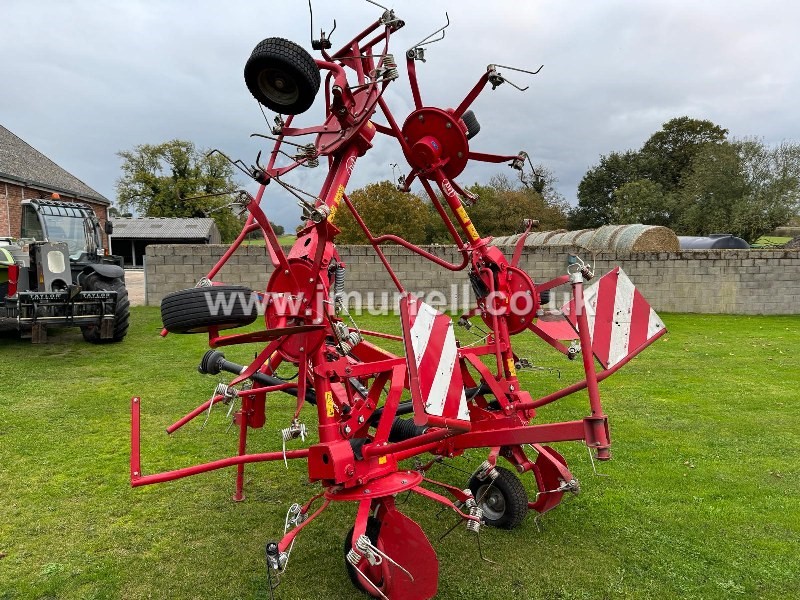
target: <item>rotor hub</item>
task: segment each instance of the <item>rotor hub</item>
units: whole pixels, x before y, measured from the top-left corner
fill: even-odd
[[[406,120],[402,128],[403,135],[409,149],[405,152],[407,160],[424,178],[433,179],[433,171],[440,167],[449,179],[457,177],[464,169],[468,161],[469,148],[463,123],[449,112],[437,108],[427,107],[413,112]]]

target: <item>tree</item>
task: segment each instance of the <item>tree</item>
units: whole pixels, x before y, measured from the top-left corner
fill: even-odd
[[[759,140],[751,138],[728,143],[706,146],[694,159],[691,170],[677,196],[679,200],[680,214],[677,229],[682,233],[701,235],[712,233],[732,233],[752,243],[762,235],[789,221],[800,207],[800,145],[785,142],[771,148]]]
[[[284,226],[281,225],[270,221],[271,225],[276,236],[281,236],[285,234],[285,230]]]
[[[527,185],[523,182],[515,183],[504,175],[493,176],[488,185],[473,185],[467,189],[480,199],[467,211],[480,236],[501,236],[513,234],[521,229],[522,220],[526,218],[538,219],[542,230],[560,229],[566,225],[566,204],[555,190],[552,174],[543,170],[536,169],[543,179],[542,192],[536,191],[533,186]],[[550,201],[546,200],[543,193],[550,197]]]
[[[682,178],[690,174],[693,161],[705,146],[723,143],[726,139],[728,131],[710,121],[694,119],[687,116],[672,119],[662,125],[662,129],[651,136],[645,143],[640,151],[640,169],[647,178],[661,185],[664,190],[669,192],[681,187]]]
[[[614,218],[613,208],[615,191],[627,183],[641,179],[643,168],[641,164],[641,157],[638,152],[629,150],[623,153],[614,152],[601,157],[599,165],[592,167],[584,176],[579,184],[578,191],[578,206],[570,212],[568,224],[571,229],[595,228],[611,223]]]
[[[370,229],[373,235],[394,234],[416,244],[425,243],[429,214],[425,203],[416,195],[399,191],[391,181],[382,181],[354,191],[349,197],[352,203]],[[346,207],[342,205],[337,212],[334,223],[343,231],[338,237],[339,244],[369,244],[366,236]]]
[[[132,213],[128,212],[124,212],[120,211],[117,207],[113,206],[109,206],[108,210],[108,214],[109,218],[132,218]]]
[[[640,179],[624,184],[613,192],[613,201],[612,214],[613,222],[621,224],[640,223],[654,225],[670,226],[672,220],[673,204],[671,196],[665,193],[660,184],[647,179]]]
[[[690,174],[694,158],[707,146],[723,143],[728,131],[707,120],[699,120],[684,116],[665,122],[660,131],[653,134],[638,151],[630,150],[623,153],[614,152],[601,158],[599,165],[591,167],[578,186],[578,206],[570,212],[569,226],[574,229],[596,227],[612,223],[620,212],[614,209],[616,191],[627,184],[642,180],[648,180],[659,185],[665,197],[681,188],[683,179]]]
[[[676,192],[680,208],[676,226],[679,234],[690,235],[707,235],[711,233],[738,233],[733,226],[735,216],[746,193],[745,181],[742,176],[740,159],[735,147],[731,144],[708,145],[694,157],[691,170],[684,178],[681,189]]]
[[[241,229],[241,221],[229,208],[232,194],[238,187],[233,178],[233,168],[228,161],[218,154],[211,155],[197,150],[192,142],[181,140],[172,140],[158,145],[142,144],[129,151],[121,151],[117,154],[123,159],[122,174],[116,184],[119,204],[123,208],[133,208],[141,215],[152,217],[210,217],[215,220],[223,241],[230,242]]]

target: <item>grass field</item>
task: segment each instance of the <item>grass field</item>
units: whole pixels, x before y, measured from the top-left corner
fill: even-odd
[[[440,599],[744,598],[800,598],[800,318],[662,315],[671,332],[601,386],[612,429],[614,460],[597,466],[606,477],[593,476],[585,446],[558,444],[584,491],[545,516],[539,529],[531,515],[516,531],[483,530],[484,549],[500,566],[480,561],[474,539],[461,528],[441,542],[438,538],[455,520],[418,496],[402,508],[426,530],[440,558]],[[195,372],[206,345],[196,336],[159,337],[158,309],[134,308],[130,335],[122,344],[108,348],[85,344],[76,330],[54,333],[43,347],[0,336],[0,599],[267,598],[264,543],[281,535],[287,506],[310,497],[318,488],[306,482],[303,462],[249,465],[244,503],[230,502],[235,472],[227,470],[134,490],[129,487],[129,397],[142,395],[143,469],[150,473],[235,454],[236,438],[220,408],[203,432],[195,422],[168,438],[163,427],[208,398],[218,379]],[[354,520],[353,505],[335,504],[299,538],[276,599],[358,598],[343,569],[342,539]],[[520,355],[541,366],[561,368],[561,382],[554,372],[524,372],[521,377],[536,396],[577,378],[577,367],[523,335],[516,338]],[[251,452],[280,450],[279,431],[286,423],[293,403],[288,399],[268,399],[267,426],[251,435]],[[536,420],[580,418],[587,412],[583,395],[543,408]],[[462,486],[467,476],[454,469],[435,467],[431,476]],[[452,461],[452,466],[469,471],[484,458],[480,452]],[[397,330],[394,319],[361,318],[364,327]],[[233,360],[248,360],[253,348],[226,351]]]
[[[297,239],[297,236],[294,234],[287,234],[283,235],[277,236],[280,246],[292,246]],[[264,246],[265,242],[263,238],[259,239],[249,239],[244,241],[243,244],[245,245]]]
[[[751,245],[752,248],[768,248],[782,245],[787,243],[793,239],[789,237],[762,236]]]

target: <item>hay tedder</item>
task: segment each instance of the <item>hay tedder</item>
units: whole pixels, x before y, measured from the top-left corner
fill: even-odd
[[[261,185],[255,197],[241,191],[238,201],[249,215],[238,238],[197,287],[172,293],[161,302],[165,333],[208,333],[210,348],[198,367],[203,374],[233,373],[231,382],[218,384],[212,397],[168,428],[170,433],[220,403],[229,405],[240,434],[236,456],[158,474],[143,475],[140,464],[139,432],[140,398],[132,398],[131,483],[138,487],[232,466],[237,468],[234,499],[242,500],[245,463],[304,459],[310,481],[322,484],[318,494],[288,510],[282,539],[267,544],[266,554],[271,583],[285,571],[295,540],[334,501],[355,503],[355,522],[344,542],[344,562],[354,585],[372,596],[394,600],[432,598],[438,587],[438,557],[421,528],[397,508],[394,497],[403,492],[420,495],[455,512],[469,531],[478,534],[483,524],[510,529],[519,525],[529,509],[541,514],[554,508],[568,492],[578,492],[578,482],[551,442],[583,441],[599,461],[611,458],[608,420],[602,409],[598,384],[666,332],[662,322],[620,269],[615,269],[587,288],[583,284],[594,276],[591,265],[572,255],[558,278],[537,284],[518,266],[525,235],[520,239],[510,259],[478,234],[464,207],[477,199],[454,181],[472,161],[507,163],[516,170],[532,168],[526,153],[495,155],[472,150],[471,140],[481,128],[469,107],[488,85],[494,89],[508,80],[491,64],[455,109],[424,105],[416,77],[417,61],[424,60],[425,44],[443,38],[444,27],[404,53],[414,109],[401,124],[383,98],[386,88],[400,76],[389,40],[405,23],[387,8],[379,19],[335,52],[324,31],[311,45],[322,57],[314,60],[302,47],[282,38],[267,38],[256,46],[243,71],[248,89],[262,105],[275,112],[271,150],[252,167],[234,162]],[[399,237],[373,234],[344,191],[360,157],[370,150],[378,134],[398,143],[410,168],[398,185],[405,191],[418,180],[443,221],[462,257],[454,264]],[[336,213],[349,209],[398,291],[402,337],[364,330],[348,312],[345,267],[336,249]],[[398,244],[446,270],[466,271],[477,305],[456,322],[406,290],[381,248],[384,243]],[[540,398],[521,388],[516,370],[528,364],[513,351],[512,336],[530,331],[569,359],[582,359],[585,378]],[[261,231],[273,270],[264,293],[221,283],[214,278],[249,233]],[[305,224],[288,255],[284,253],[264,211],[269,183],[295,196],[304,210]],[[282,432],[284,451],[247,454],[247,430],[265,425],[267,399],[281,394],[296,398],[296,411]],[[486,460],[476,467],[465,489],[430,479],[430,467],[473,448],[487,448]],[[584,389],[588,391],[589,416],[566,422],[537,423],[536,409]],[[318,194],[310,194],[284,180],[294,169],[318,167],[324,159],[328,173]],[[320,87],[324,87],[325,113],[321,124],[296,128],[292,119],[310,108]],[[259,344],[256,358],[247,366],[230,362],[218,348],[240,344]],[[558,311],[542,311],[541,298],[562,284],[571,290],[571,300]],[[457,342],[454,324],[470,329],[477,320],[486,335],[477,345]],[[223,335],[224,330],[254,323],[262,307],[264,328]],[[405,351],[399,356],[370,341],[385,338],[401,342]],[[318,441],[305,445],[309,411],[316,414]],[[531,474],[537,493],[531,499],[517,475]],[[297,379],[278,376],[281,363],[294,365]],[[501,456],[514,470],[496,465]]]

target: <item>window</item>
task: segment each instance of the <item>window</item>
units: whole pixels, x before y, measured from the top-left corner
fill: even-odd
[[[44,236],[38,216],[34,208],[30,205],[23,205],[21,236],[23,238],[31,238],[40,241],[44,241]]]

